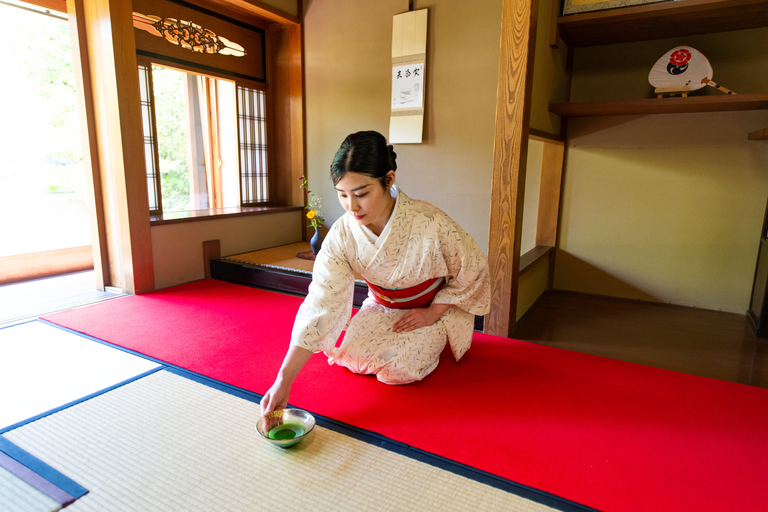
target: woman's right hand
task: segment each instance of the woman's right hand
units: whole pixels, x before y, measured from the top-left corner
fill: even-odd
[[[275,410],[286,409],[292,384],[299,372],[310,358],[313,352],[300,347],[290,347],[284,359],[282,366],[274,383],[264,396],[261,402],[261,410],[262,416],[266,416]]]
[[[266,416],[276,410],[285,409],[287,405],[290,393],[290,385],[284,384],[282,380],[277,380],[262,398],[261,403],[261,412],[262,416]]]

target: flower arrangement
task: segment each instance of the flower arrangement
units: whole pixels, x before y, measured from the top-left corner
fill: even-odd
[[[305,207],[307,211],[306,216],[310,221],[310,225],[316,229],[324,222],[324,219],[320,213],[321,203],[321,199],[308,188],[308,181],[303,176],[298,178],[300,184],[299,186],[304,189],[308,197],[308,205]]]

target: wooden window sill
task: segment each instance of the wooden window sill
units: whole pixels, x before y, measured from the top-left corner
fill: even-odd
[[[237,207],[195,210],[178,212],[169,212],[161,214],[150,215],[150,225],[152,226],[209,220],[236,217],[278,213],[296,211],[301,211],[305,208],[301,206],[256,206],[252,207]]]

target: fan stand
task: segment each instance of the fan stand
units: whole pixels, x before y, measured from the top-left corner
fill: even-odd
[[[685,87],[677,88],[673,87],[671,88],[657,88],[653,91],[657,94],[657,98],[661,98],[665,95],[674,96],[679,94],[683,97],[687,97],[690,91],[690,87]]]

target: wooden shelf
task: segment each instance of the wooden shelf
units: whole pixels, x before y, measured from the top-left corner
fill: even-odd
[[[764,0],[678,0],[559,17],[557,23],[560,35],[569,46],[590,46],[630,42],[764,27],[768,26],[768,3]]]
[[[550,104],[549,111],[563,117],[581,117],[660,114],[712,112],[753,110],[768,110],[768,94],[713,95],[688,97],[659,98],[636,100],[596,102]]]
[[[760,130],[750,133],[748,136],[748,140],[768,140],[768,128]]]

